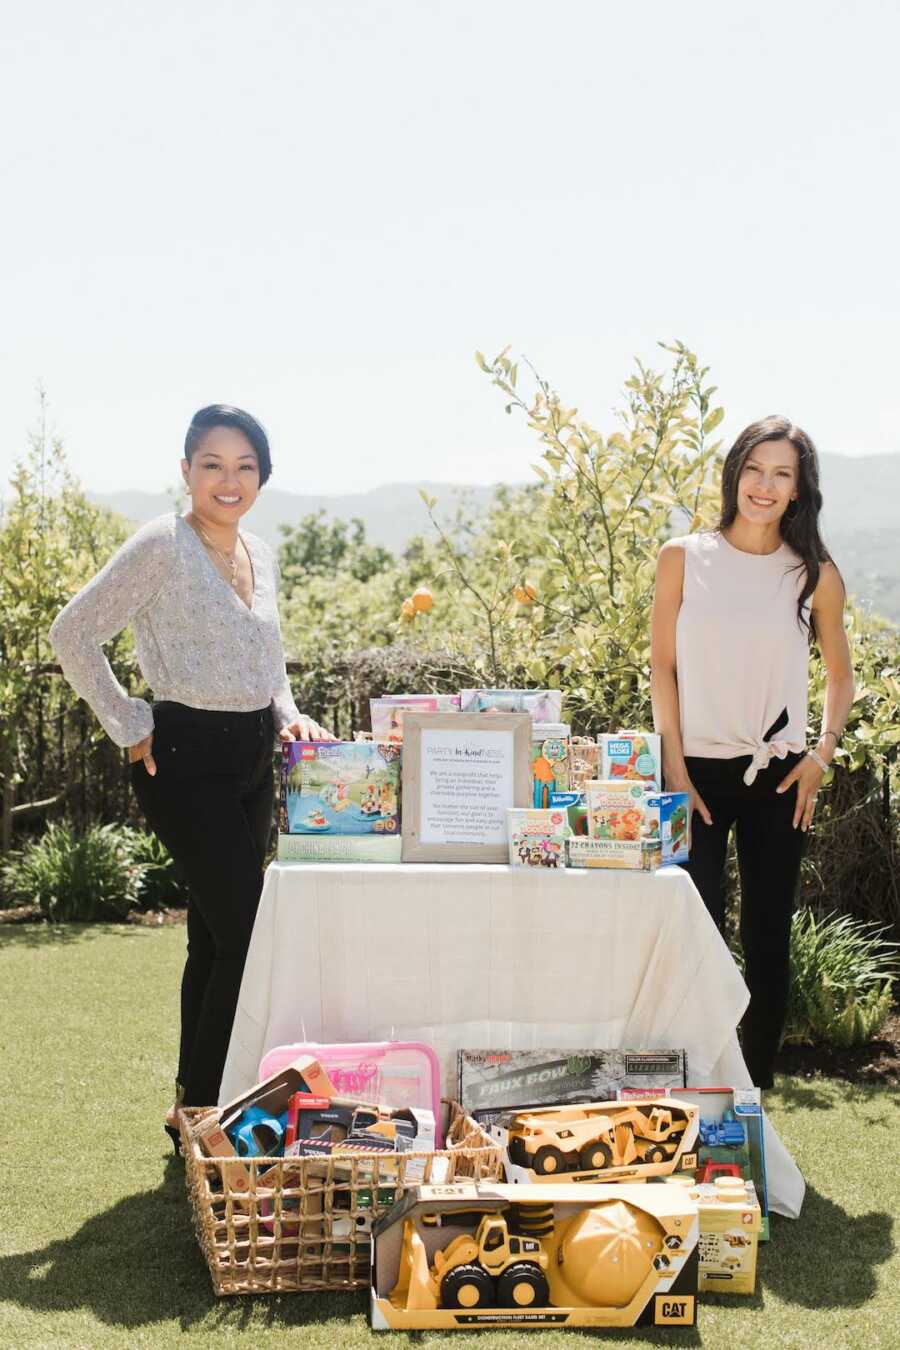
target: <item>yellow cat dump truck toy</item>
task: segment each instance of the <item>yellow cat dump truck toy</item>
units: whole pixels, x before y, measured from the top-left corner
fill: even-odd
[[[693,1325],[697,1288],[697,1211],[683,1187],[660,1186],[496,1185],[461,1183],[440,1187],[423,1186],[407,1194],[374,1230],[371,1324],[375,1329],[472,1328],[505,1325],[545,1327],[576,1326]]]
[[[559,1178],[567,1174],[600,1173],[604,1181],[635,1180],[672,1173],[680,1166],[690,1166],[689,1157],[696,1143],[699,1124],[698,1107],[662,1097],[642,1103],[616,1102],[567,1105],[507,1113],[491,1127],[494,1138],[503,1146],[510,1166],[529,1174],[521,1179]]]

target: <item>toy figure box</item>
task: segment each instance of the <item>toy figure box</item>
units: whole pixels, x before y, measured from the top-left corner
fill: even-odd
[[[556,869],[566,866],[566,841],[568,833],[567,814],[563,810],[522,808],[506,808],[510,864],[514,867],[539,867]]]
[[[751,1295],[755,1290],[757,1251],[762,1223],[761,1212],[753,1183],[736,1178],[723,1177],[713,1182],[697,1185],[688,1192],[698,1205],[700,1223],[699,1244],[699,1288],[701,1292],[740,1295]]]
[[[565,723],[533,723],[532,758],[533,790],[533,806],[538,809],[547,808],[550,804],[549,798],[551,793],[567,789],[569,782],[569,725]]]
[[[400,861],[400,746],[375,742],[292,742],[282,744],[279,861]]]
[[[682,1188],[671,1186],[508,1186],[483,1183],[461,1183],[442,1186],[421,1186],[408,1192],[373,1228],[370,1324],[374,1330],[473,1329],[512,1326],[517,1330],[568,1327],[691,1326],[695,1323],[698,1273],[696,1204]]]
[[[689,794],[682,792],[672,793],[646,793],[644,800],[644,819],[642,833],[644,867],[651,868],[688,862],[690,846]]]
[[[606,780],[637,781],[657,791],[661,791],[661,747],[659,734],[631,731],[625,731],[614,734],[602,734],[597,738],[601,748],[601,767],[599,778]]]
[[[627,1086],[646,1091],[653,1096],[667,1095],[672,1088],[683,1087],[686,1080],[686,1058],[684,1050],[645,1051],[624,1049],[606,1050],[593,1048],[569,1050],[561,1049],[503,1050],[462,1049],[458,1051],[458,1099],[468,1114],[486,1128],[509,1109],[566,1103],[614,1099],[619,1089]]]
[[[670,1095],[675,1099],[688,1102],[699,1107],[700,1120],[697,1144],[698,1163],[696,1181],[714,1180],[717,1175],[731,1173],[753,1182],[761,1212],[760,1241],[767,1241],[769,1237],[768,1201],[764,1133],[764,1120],[759,1089],[697,1088],[672,1088]],[[638,1089],[623,1087],[619,1093],[620,1100],[636,1100],[646,1095]]]
[[[596,741],[586,737],[571,736],[569,752],[569,788],[581,791],[587,781],[599,779],[601,775],[602,754],[600,745]]]
[[[490,1126],[490,1135],[503,1151],[508,1183],[539,1184],[563,1179],[584,1182],[640,1182],[687,1172],[693,1181],[699,1121],[699,1108],[673,1097],[661,1096],[636,1102],[596,1101],[531,1108],[502,1115]]]

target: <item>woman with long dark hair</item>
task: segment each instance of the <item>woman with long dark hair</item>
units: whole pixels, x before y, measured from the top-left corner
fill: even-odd
[[[741,888],[740,930],[750,1002],[741,1025],[743,1053],[754,1084],[769,1088],[788,1004],[790,930],[804,847],[823,774],[834,756],[854,697],[853,671],[843,615],[845,595],[842,579],[821,538],[818,517],[822,506],[817,453],[809,436],[786,418],[772,415],[747,427],[737,438],[723,465],[721,515],[716,529],[669,540],[659,552],[651,635],[651,691],[655,726],[662,736],[665,789],[689,793],[692,830],[691,857],[686,867],[721,932],[725,924],[724,874],[729,833],[734,826]],[[828,673],[821,734],[812,746],[807,741],[808,655],[811,641],[817,641]]]
[[[277,606],[279,572],[273,552],[261,538],[237,527],[272,472],[266,432],[250,414],[228,405],[211,405],[194,414],[187,432],[181,468],[192,506],[186,514],[167,513],[141,526],[55,618],[48,635],[68,680],[92,708],[114,743],[128,750],[132,787],[149,824],[181,866],[191,887],[187,918],[188,948],[181,989],[181,1031],[175,1105],[212,1105],[217,1099],[246,955],[262,885],[262,868],[273,824],[273,750],[280,740],[334,738],[296,708],[286,673]],[[138,660],[155,702],[129,696],[116,679],[100,645],[132,623]],[[173,1106],[165,1127],[178,1147]]]

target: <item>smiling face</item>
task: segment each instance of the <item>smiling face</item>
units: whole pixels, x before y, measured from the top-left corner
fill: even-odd
[[[198,517],[218,525],[233,523],[251,508],[259,492],[259,464],[256,451],[242,431],[226,425],[209,428],[189,460],[181,459],[182,469],[192,500],[192,509]]]
[[[737,508],[739,513],[749,524],[762,525],[776,522],[785,514],[791,501],[796,499],[798,491],[798,455],[795,446],[787,439],[762,441],[751,449],[745,460],[739,476],[737,488]]]

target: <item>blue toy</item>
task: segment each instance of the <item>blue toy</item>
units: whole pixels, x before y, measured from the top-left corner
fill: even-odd
[[[699,1143],[707,1147],[723,1147],[740,1148],[746,1146],[746,1132],[743,1125],[736,1119],[731,1109],[725,1111],[721,1121],[701,1118],[699,1128]]]
[[[257,1106],[251,1106],[244,1110],[227,1132],[236,1151],[238,1157],[261,1156],[271,1157],[282,1154],[284,1145],[284,1135],[287,1123],[287,1111],[276,1117]]]

